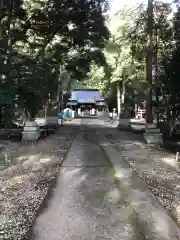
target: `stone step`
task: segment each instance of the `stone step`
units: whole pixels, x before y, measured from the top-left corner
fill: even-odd
[[[163,140],[162,142],[162,134],[160,133],[148,133],[150,132],[146,133],[145,131],[144,136],[144,140],[145,138],[146,143],[151,144],[162,144]]]
[[[156,128],[155,129],[151,128],[153,129],[146,129],[146,131],[145,132],[149,134],[161,134],[160,129]]]
[[[148,123],[147,125],[148,129],[157,129],[157,127],[156,123],[152,123],[150,124]]]

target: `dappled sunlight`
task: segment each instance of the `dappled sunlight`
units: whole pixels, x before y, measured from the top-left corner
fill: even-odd
[[[87,125],[94,125],[94,123],[92,122],[88,122]]]
[[[145,144],[138,141],[134,141],[133,144],[134,145],[144,149],[145,147],[146,149],[146,145]]]
[[[72,187],[76,188],[86,180],[88,176],[88,174],[84,174],[78,177],[77,175],[77,177],[73,179],[74,180],[70,182],[69,185],[70,186],[74,186]],[[74,177],[74,172],[73,175]],[[65,177],[66,179],[66,176]]]
[[[175,155],[174,154],[174,158],[170,157],[163,157],[162,156],[161,161],[169,165],[174,168],[177,168],[177,164]]]
[[[161,236],[159,237],[164,237],[165,240],[169,235],[170,237],[170,227],[169,216],[166,215],[164,211],[157,211],[157,208],[155,212],[154,210],[152,213],[152,217],[155,221],[155,224],[154,225],[157,235]]]
[[[143,226],[145,232],[150,232],[153,237],[158,237],[164,239],[171,239],[173,235],[170,230],[175,231],[175,227],[173,230],[173,224],[171,219],[166,213],[163,208],[157,204],[155,200],[145,186],[141,185],[143,183],[138,182],[139,180],[135,183],[134,180],[136,181],[133,176],[133,169],[124,168],[121,164],[121,167],[117,167],[116,171],[114,171],[114,174],[119,181],[119,188],[110,190],[106,195],[107,199],[111,202],[117,203],[120,208],[120,212],[121,216],[127,218],[129,222],[131,222],[134,227],[134,231],[136,231],[136,222],[140,222],[139,224]],[[176,212],[180,211],[180,207],[176,207]],[[140,184],[138,188],[137,187],[133,184]],[[147,229],[147,224],[152,227]]]
[[[120,193],[119,189],[115,188],[113,189],[108,191],[105,197],[106,198],[112,202],[113,201],[114,202],[118,202],[119,201],[121,197],[121,193]]]
[[[147,196],[144,191],[140,191],[139,189],[135,188],[132,193],[134,196],[134,198],[130,200],[132,200],[132,201],[131,203],[134,208],[138,207],[139,205],[143,203],[143,204],[145,203],[147,204],[149,200],[148,200]]]
[[[111,144],[107,142],[102,142],[101,140],[101,146],[106,147],[110,146]]]
[[[177,179],[177,175],[176,172],[172,172],[172,171],[167,172],[166,169],[162,169],[161,172],[159,172],[156,170],[152,169],[152,171],[150,172],[152,180],[153,182],[153,180],[157,182],[155,183],[161,183],[162,186],[164,182],[170,181],[176,179]],[[176,186],[175,184],[174,186]]]
[[[180,201],[179,201],[175,204],[174,205],[172,209],[174,215],[180,227],[180,216],[179,218],[180,214]]]
[[[80,184],[84,184],[83,183],[87,178],[88,180],[88,173],[86,173],[82,171],[82,167],[68,167],[64,166],[60,171],[61,173],[60,175],[64,182],[67,182],[69,187],[77,188]]]
[[[42,163],[46,163],[51,161],[51,158],[49,157],[43,157],[45,158],[40,158],[39,162]]]
[[[130,169],[123,169],[117,168],[115,172],[115,177],[120,180],[125,179],[130,179],[131,175],[132,177],[133,170],[129,168]]]
[[[147,201],[148,199],[146,193],[142,191],[142,192],[137,189],[132,191],[128,190],[127,185],[120,184],[120,189],[115,188],[108,191],[105,197],[111,203],[118,204],[121,216],[122,217],[128,220],[129,223],[131,223],[131,228],[130,226],[131,233],[138,234],[138,232],[142,230],[145,235],[150,233],[154,237],[159,237],[165,239],[170,239],[171,235],[170,234],[171,221],[164,211],[161,207],[155,207],[152,203]],[[148,227],[147,223],[149,223],[151,227]],[[134,230],[131,229],[132,226]]]
[[[19,164],[21,164],[26,161],[27,161],[29,156],[25,155],[15,158],[15,162]]]
[[[0,183],[1,187],[0,200],[0,212],[1,210],[0,220],[1,230],[5,231],[5,235],[1,235],[3,239],[19,239],[23,238],[24,233],[28,231],[31,224],[34,219],[38,209],[42,203],[43,199],[47,196],[47,199],[52,197],[55,192],[47,190],[51,189],[52,190],[57,184],[58,175],[60,175],[59,168],[77,132],[78,128],[73,128],[64,126],[60,131],[56,133],[56,136],[51,135],[41,140],[41,139],[35,143],[29,142],[24,142],[16,144],[12,143],[7,146],[5,150],[8,154],[8,160],[12,161],[0,171]],[[44,202],[43,207],[49,205],[46,201]],[[7,217],[4,220],[2,219],[3,215]],[[56,149],[63,151],[55,152]],[[71,178],[69,182],[74,182]],[[79,180],[83,181],[84,177]],[[55,136],[59,139],[56,140]],[[65,177],[67,180],[67,175]]]
[[[134,207],[133,207],[129,204],[125,205],[127,206],[122,206],[121,210],[121,214],[127,219],[128,219],[130,223],[131,220],[131,217],[134,212],[136,212]]]
[[[29,155],[23,155],[17,158],[16,161],[18,163],[24,163],[22,162],[27,163],[27,161],[30,165],[30,163],[33,164],[33,162],[36,163],[46,164],[47,163],[51,161],[52,161],[55,156],[47,156],[49,155],[44,156],[40,153],[36,154],[32,154],[34,155],[27,154]]]
[[[163,239],[171,239],[171,230],[174,231],[173,227],[173,223],[169,216],[166,213],[160,206],[158,207],[155,203],[155,205],[150,201],[148,201],[148,198],[145,192],[141,192],[138,190],[134,190],[130,192],[129,191],[129,195],[127,204],[121,208],[121,214],[126,217],[127,217],[130,222],[132,221],[133,226],[136,226],[137,222],[137,221],[141,221],[141,224],[146,225],[147,225],[148,229],[146,230],[149,232],[154,236],[152,237],[159,237]],[[141,230],[141,226],[139,226],[140,228]],[[150,226],[149,228],[148,225]]]
[[[27,160],[32,162],[33,161],[37,161],[41,155],[42,154],[37,153],[39,154],[35,154],[31,155],[33,154],[22,155],[16,158],[16,162],[19,163],[26,161],[27,161]]]
[[[69,178],[71,178],[80,171],[80,168],[72,168],[68,170],[69,169],[65,168],[61,170],[63,173],[64,177]]]
[[[86,178],[87,180],[88,174],[85,174],[83,175],[79,178],[79,183],[83,182]]]
[[[18,184],[16,183],[21,184],[23,184],[26,177],[27,178],[28,178],[27,174],[22,174],[24,175],[20,175],[14,176],[14,177],[10,179],[9,184],[9,186],[12,186]]]
[[[2,171],[1,170],[1,174],[2,178],[6,179],[7,177],[11,180],[13,176],[17,174],[17,170],[18,171],[19,171],[18,173],[21,174],[21,171],[31,171],[31,173],[38,172],[36,171],[43,172],[50,164],[55,167],[56,165],[61,163],[61,159],[54,155],[42,154],[43,153],[38,153],[36,154],[28,154],[26,155],[24,154],[18,157],[15,157],[14,160],[14,165],[12,166],[10,166]]]
[[[38,160],[41,155],[42,154],[33,154],[35,155],[30,155],[28,158],[29,161],[33,161]]]
[[[27,156],[26,155],[22,155],[24,156],[17,157],[17,160],[21,162],[22,161],[26,160],[27,158]]]
[[[137,148],[145,149],[146,147],[146,145],[145,144],[138,141],[127,141],[126,139],[125,143],[127,146],[127,148],[132,148],[132,147],[134,148],[139,147]]]

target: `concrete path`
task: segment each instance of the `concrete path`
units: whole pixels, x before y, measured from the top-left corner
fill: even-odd
[[[135,175],[128,182],[127,177],[130,172],[124,171],[127,167],[122,164],[118,166],[117,162],[121,158],[104,142],[106,141],[103,137],[103,131],[107,132],[110,127],[101,120],[89,120],[84,120],[80,131],[76,137],[64,163],[55,187],[53,191],[46,207],[37,219],[33,227],[31,240],[141,240],[145,239],[154,240],[169,240],[180,239],[180,234],[175,224],[161,207],[155,200],[142,183],[137,180]],[[117,176],[118,181],[115,180],[114,176],[120,166],[122,169],[121,176]],[[114,165],[114,169],[109,160],[111,154],[113,154],[112,162]],[[136,198],[131,194],[134,188],[136,191]],[[148,207],[147,215],[142,215],[145,211],[144,207]],[[122,174],[126,175],[126,179],[122,178]],[[148,205],[144,204],[147,198]],[[156,229],[153,224],[157,224]],[[138,207],[133,207],[137,205],[138,200]]]

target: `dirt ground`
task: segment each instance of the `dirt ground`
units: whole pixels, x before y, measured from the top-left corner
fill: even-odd
[[[0,235],[5,240],[19,240],[24,238],[32,224],[42,203],[47,195],[49,188],[56,179],[59,169],[74,138],[79,129],[79,125],[72,125],[69,123],[55,133],[40,141],[35,144],[0,142],[1,146],[0,159],[1,163],[0,172]],[[146,182],[151,190],[158,200],[169,212],[172,218],[180,225],[180,186],[179,182],[180,178],[180,169],[175,160],[175,154],[169,152],[164,149],[149,146],[144,143],[141,135],[119,130],[110,123],[104,122],[103,128],[98,131],[103,131],[108,141],[124,158],[139,178]],[[7,163],[3,164],[5,153],[7,153]],[[96,139],[93,136],[93,141],[98,141],[98,135]],[[94,123],[88,122],[89,126]],[[109,127],[104,127],[108,124]]]
[[[43,140],[39,140],[36,144],[14,143],[7,142],[2,148],[1,155],[0,184],[0,234],[3,240],[16,240],[23,239],[32,224],[38,210],[48,192],[49,186],[51,185],[57,174],[65,156],[78,130],[78,126],[72,126],[68,125],[61,128],[54,134],[49,136]],[[8,164],[2,164],[4,153],[8,153]]]
[[[139,178],[143,179],[148,185],[152,192],[156,197],[161,204],[168,210],[171,216],[178,224],[180,227],[180,165],[176,162],[175,158],[175,154],[163,148],[150,146],[145,144],[141,135],[142,134],[135,134],[131,132],[111,130],[106,136],[114,148],[124,157],[131,168],[135,171]]]

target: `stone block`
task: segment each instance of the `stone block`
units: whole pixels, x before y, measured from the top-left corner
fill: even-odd
[[[58,116],[48,116],[46,117],[47,125],[56,125],[54,126],[58,125]]]
[[[22,135],[22,141],[35,141],[39,139],[40,135],[40,129],[36,122],[26,122],[26,123],[23,130]]]
[[[160,144],[161,145],[163,141],[162,140],[162,134],[160,133],[149,133],[145,132],[144,135],[145,142],[149,144],[155,144],[159,145]]]
[[[34,119],[36,120],[35,121],[38,125],[38,126],[42,127],[47,125],[47,121],[46,118],[40,117],[42,118],[38,117]]]
[[[162,135],[159,128],[158,129],[156,123],[149,123],[147,124],[146,124],[144,136],[145,142],[149,144],[155,144],[159,145],[159,144],[161,145],[163,141],[162,140]]]
[[[145,123],[146,125],[145,119],[138,119],[132,118],[134,119],[130,119],[130,125],[131,129],[136,130],[134,131],[143,132],[145,129]]]
[[[137,131],[141,131],[141,132],[145,131],[145,125],[141,124],[133,124],[135,123],[132,124],[131,122],[130,126],[133,130]]]
[[[146,124],[146,130],[148,131],[150,129],[157,129],[157,124],[155,123],[150,123]]]
[[[160,130],[161,129],[157,128],[148,129],[150,128],[146,129],[145,128],[145,132],[149,134],[161,134]]]

